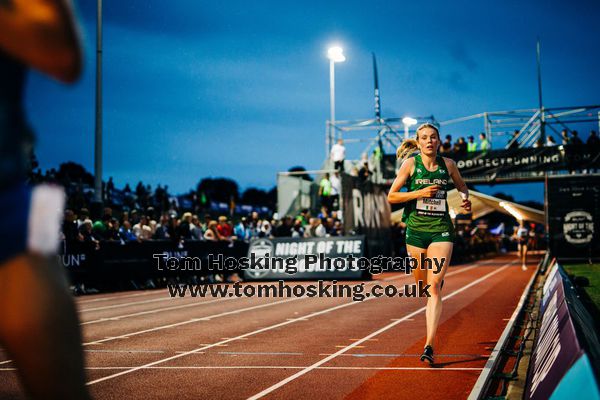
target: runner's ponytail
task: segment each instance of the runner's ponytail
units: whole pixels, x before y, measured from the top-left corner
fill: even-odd
[[[406,158],[414,152],[418,150],[418,145],[416,140],[412,138],[408,139],[405,139],[402,143],[398,148],[396,152],[397,156],[397,159],[402,159],[402,160]]]

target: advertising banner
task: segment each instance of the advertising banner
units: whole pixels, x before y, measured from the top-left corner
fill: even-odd
[[[574,363],[583,353],[579,343],[566,301],[564,301],[564,292],[562,280],[560,280],[543,313],[540,331],[534,347],[529,368],[526,389],[525,398],[534,400],[541,399],[549,399],[562,378],[569,370]]]
[[[581,260],[591,258],[600,258],[600,176],[590,175],[578,175],[562,177],[548,177],[547,186],[547,212],[549,228],[550,248],[553,254],[559,261],[570,260]]]
[[[504,149],[485,151],[479,151],[462,155],[451,153],[443,154],[455,160],[463,178],[467,180],[480,180],[484,181],[492,178],[509,178],[517,176],[524,178],[537,178],[542,181],[546,171],[573,171],[595,169],[600,169],[600,152],[596,149],[585,146],[566,145],[564,146],[556,146],[532,148]],[[398,167],[395,160],[395,155],[385,155],[382,164],[383,175],[387,179],[394,179]]]
[[[355,264],[347,262],[349,255],[356,258],[362,257],[364,253],[365,240],[364,236],[353,236],[349,237],[293,238],[256,239],[250,243],[247,256],[247,264],[249,268],[243,268],[244,280],[260,280],[331,279],[361,279],[363,271],[356,268]]]
[[[344,224],[346,234],[355,234],[366,235],[367,255],[373,257],[379,255],[391,255],[391,209],[387,198],[388,188],[383,185],[378,185],[368,181],[362,181],[358,178],[345,174],[342,177],[343,208]]]

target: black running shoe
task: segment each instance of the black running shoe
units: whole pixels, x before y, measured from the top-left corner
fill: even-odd
[[[425,345],[424,351],[420,359],[422,361],[427,361],[431,364],[435,363],[434,362],[433,350],[432,346],[428,345],[426,347]]]

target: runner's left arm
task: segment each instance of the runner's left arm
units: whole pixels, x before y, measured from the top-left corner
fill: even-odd
[[[471,202],[469,199],[469,192],[468,188],[463,179],[454,160],[445,157],[445,161],[450,175],[454,183],[457,190],[461,193],[462,201],[461,207],[467,211],[467,212],[471,212]]]

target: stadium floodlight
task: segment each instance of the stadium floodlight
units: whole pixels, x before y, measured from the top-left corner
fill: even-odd
[[[341,47],[337,46],[333,46],[328,49],[327,55],[330,62],[330,117],[327,141],[327,147],[326,151],[327,157],[329,157],[329,153],[334,143],[335,139],[335,67],[335,62],[342,62],[346,60]]]
[[[343,53],[343,49],[341,47],[337,46],[333,46],[328,49],[328,58],[333,62],[344,62],[346,59]]]
[[[408,139],[409,135],[409,130],[410,126],[416,125],[418,121],[416,119],[409,117],[404,117],[402,120],[403,125],[404,123],[404,139]]]

